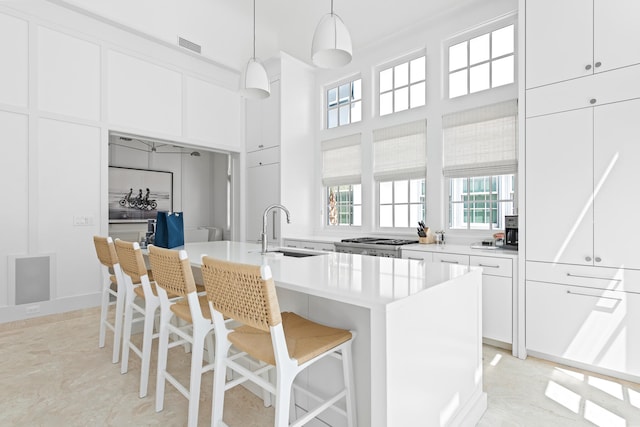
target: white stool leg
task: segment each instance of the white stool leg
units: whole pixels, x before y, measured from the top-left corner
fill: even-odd
[[[157,302],[145,300],[144,330],[143,331],[143,344],[142,349],[140,383],[139,397],[142,398],[147,396],[152,344],[153,333],[154,329],[155,313],[158,306]]]
[[[294,377],[292,372],[285,368],[282,369],[278,369],[277,377],[275,404],[275,426],[289,426],[289,417],[290,413],[289,408]]]
[[[99,342],[99,347],[102,348],[105,346],[106,329],[106,325],[108,313],[109,303],[109,287],[111,283],[107,273],[105,279],[107,284],[104,285],[102,292],[102,297],[100,319]]]
[[[133,310],[132,306],[134,295],[127,295],[126,299],[125,308],[125,315],[123,331],[123,341],[121,369],[121,374],[127,373],[128,369],[128,364],[130,345],[132,322],[133,314]]]
[[[157,373],[156,390],[156,412],[162,411],[164,402],[165,382],[166,381],[165,377],[167,362],[168,351],[169,331],[167,325],[171,320],[171,313],[161,312],[160,326]]]
[[[342,359],[344,382],[347,393],[346,398],[347,423],[348,427],[353,427],[357,426],[357,420],[355,396],[353,371],[352,352],[352,347],[350,343],[342,349]]]
[[[193,342],[191,346],[191,367],[190,374],[189,397],[188,422],[188,427],[197,427],[198,423],[198,415],[200,388],[202,375],[203,357],[203,352],[205,337],[201,333],[196,331],[197,327],[194,323]]]
[[[223,425],[223,416],[225,388],[225,379],[227,375],[227,369],[225,361],[228,355],[230,347],[230,342],[224,337],[218,337],[216,334],[216,355],[214,373],[212,411],[212,427],[218,427]]]
[[[124,284],[118,282],[118,288],[116,300],[116,305],[114,327],[114,337],[113,352],[112,363],[118,363],[120,354],[120,347],[122,339],[124,302],[126,295]]]

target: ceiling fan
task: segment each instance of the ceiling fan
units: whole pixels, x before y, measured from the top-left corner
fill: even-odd
[[[131,145],[127,145],[111,142],[110,145],[120,146],[121,147],[141,151],[148,153],[161,154],[182,154],[189,155],[193,157],[199,157],[201,156],[200,152],[196,151],[187,152],[183,151],[182,147],[172,146],[180,149],[180,151],[158,151],[158,147],[159,148],[170,145],[168,144],[158,144],[153,141],[150,142],[134,138],[129,137],[119,136],[119,140],[123,141],[128,142],[134,141],[142,144],[146,146],[146,148],[138,148]]]

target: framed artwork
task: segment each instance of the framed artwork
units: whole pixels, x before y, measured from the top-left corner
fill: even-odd
[[[145,222],[149,219],[156,219],[158,211],[173,211],[173,172],[168,172],[109,166],[109,223]]]

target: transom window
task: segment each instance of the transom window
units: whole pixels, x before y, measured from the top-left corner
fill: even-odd
[[[475,177],[450,178],[449,229],[493,230],[504,229],[504,215],[514,215],[515,185],[515,174]]]
[[[333,128],[361,121],[362,117],[362,88],[361,79],[357,79],[352,81],[328,88],[326,94],[327,98],[327,128]]]
[[[360,226],[362,223],[362,209],[361,184],[355,184],[353,185],[339,185],[327,187],[327,225],[332,226]]]
[[[453,98],[509,84],[514,83],[515,79],[515,36],[514,25],[512,24],[453,45],[448,48],[449,98]]]
[[[424,221],[426,217],[425,196],[426,192],[425,187],[425,178],[417,179],[386,181],[380,181],[378,186],[379,190],[379,225],[381,228],[394,227],[404,228],[417,225],[419,221]]]
[[[379,71],[379,114],[382,116],[397,112],[422,106],[424,106],[426,101],[426,57],[423,55],[419,57]]]

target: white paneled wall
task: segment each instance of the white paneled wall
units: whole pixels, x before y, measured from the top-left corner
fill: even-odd
[[[107,77],[108,121],[116,125],[134,128],[171,135],[182,135],[182,82],[180,73],[118,52],[109,51],[107,55]]]
[[[2,64],[0,67],[0,104],[5,104],[26,107],[28,103],[28,23],[24,20],[16,18],[6,15],[0,14],[0,56],[2,59]]]
[[[108,195],[109,131],[116,131],[173,141],[187,146],[239,152],[243,147],[240,120],[243,104],[237,92],[239,73],[218,66],[209,61],[136,35],[44,0],[0,4],[0,180],[3,184],[4,209],[0,229],[0,322],[99,305],[100,276],[91,236],[96,234],[105,235],[109,232],[107,203]],[[53,260],[51,298],[33,305],[16,305],[12,297],[15,293],[9,262],[15,256],[51,256]],[[185,176],[174,176],[174,185],[190,190],[177,192],[176,207],[187,210],[203,209],[208,218],[190,217],[198,225],[216,222],[208,210],[214,203],[212,194],[200,199],[192,194],[191,186],[212,178],[209,169],[196,167]],[[170,155],[153,157],[141,152],[130,152],[111,159],[118,165],[169,171]],[[192,160],[211,163],[211,157],[203,156]],[[184,203],[195,203],[195,208],[185,207]]]
[[[28,199],[29,195],[27,174],[28,166],[28,115],[0,111],[0,128],[2,132],[0,143],[0,180],[2,187],[3,204],[0,225],[0,265],[0,307],[7,305],[7,292],[1,292],[7,289],[8,266],[6,261],[8,254],[26,254],[28,250],[27,232],[28,228]]]
[[[100,119],[100,48],[97,44],[89,42],[46,28],[38,27],[37,46],[38,108],[43,111],[96,121]]]
[[[100,288],[98,281],[90,280],[95,275],[95,266],[92,257],[92,236],[100,233],[100,203],[103,196],[99,190],[101,162],[100,149],[100,128],[49,119],[40,119],[38,123],[37,165],[38,183],[37,187],[38,201],[37,243],[38,251],[42,253],[55,253],[57,258],[57,274],[55,291],[53,297],[61,298],[98,292]],[[94,218],[94,224],[73,226],[76,217]]]

